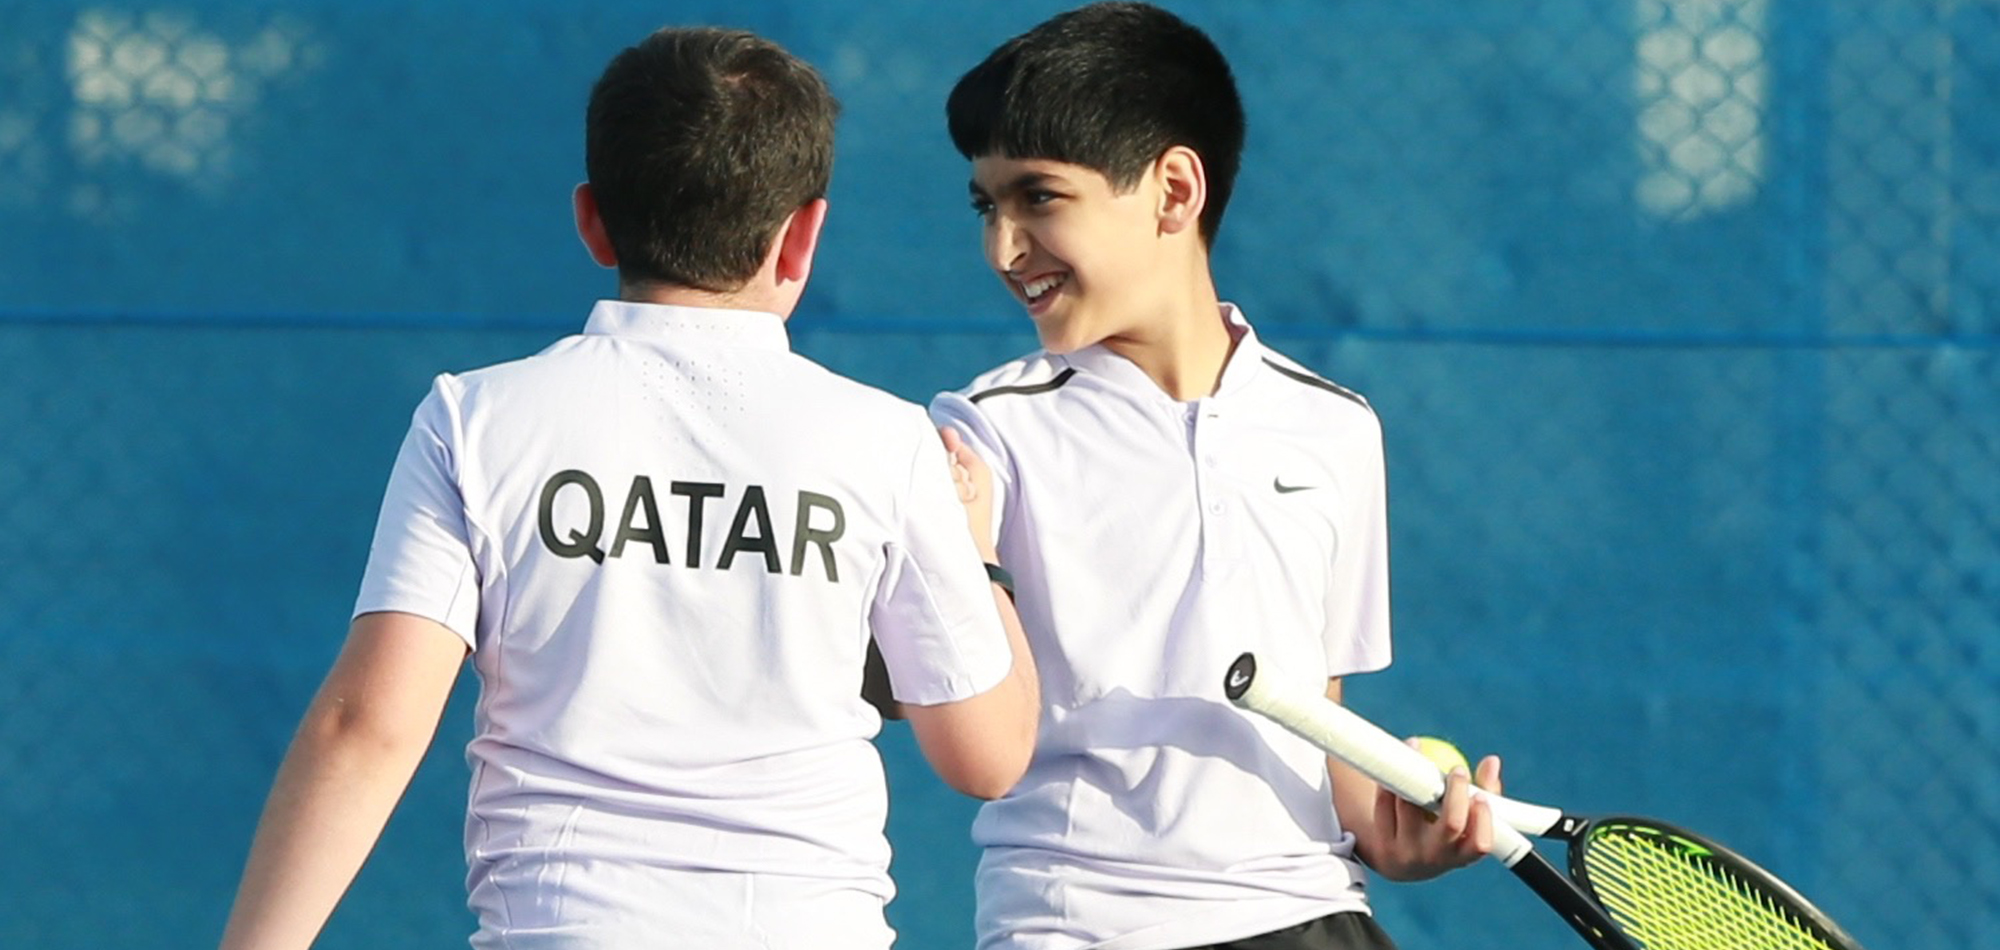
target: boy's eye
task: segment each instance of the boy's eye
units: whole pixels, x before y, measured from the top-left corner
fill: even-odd
[[[984,218],[990,216],[994,209],[993,201],[983,197],[976,197],[970,200],[970,206],[977,216]]]
[[[1039,189],[1031,189],[1023,192],[1023,197],[1026,203],[1031,206],[1037,206],[1046,204],[1057,199],[1059,196],[1053,192]]]

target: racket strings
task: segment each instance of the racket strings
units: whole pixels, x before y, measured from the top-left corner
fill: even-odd
[[[1612,827],[1596,829],[1584,845],[1583,861],[1594,896],[1629,935],[1647,950],[1723,950],[1727,948],[1771,948],[1775,950],[1828,950],[1834,946],[1819,937],[1791,906],[1711,857],[1640,829]]]

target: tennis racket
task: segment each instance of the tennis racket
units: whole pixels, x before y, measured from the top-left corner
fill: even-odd
[[[1481,792],[1495,818],[1493,855],[1562,916],[1593,948],[1613,950],[1862,950],[1858,943],[1790,886],[1734,851],[1690,831],[1651,818],[1628,816],[1583,816]],[[1399,739],[1313,690],[1290,694],[1256,675],[1255,658],[1246,652],[1229,667],[1224,682],[1226,696],[1237,705],[1264,716],[1351,765],[1406,800],[1435,811],[1445,792],[1445,778],[1436,765]],[[1535,850],[1525,835],[1561,840],[1569,844],[1567,875]]]

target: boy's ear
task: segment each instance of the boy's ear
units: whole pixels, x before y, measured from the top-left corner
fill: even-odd
[[[1162,233],[1179,233],[1191,229],[1198,229],[1207,194],[1205,170],[1200,157],[1194,150],[1185,146],[1174,146],[1166,150],[1155,163],[1154,172],[1161,187],[1158,214]]]
[[[578,234],[595,263],[608,268],[616,267],[618,263],[616,253],[606,231],[594,193],[587,182],[576,186],[573,192],[573,210]]]
[[[780,284],[790,281],[805,282],[809,276],[818,240],[824,224],[829,202],[823,197],[811,201],[794,211],[782,226],[774,249],[776,260],[775,276]]]

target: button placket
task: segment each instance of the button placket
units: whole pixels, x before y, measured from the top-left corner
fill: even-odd
[[[1220,575],[1234,562],[1237,532],[1234,528],[1233,505],[1221,467],[1223,451],[1220,445],[1223,435],[1219,412],[1208,399],[1196,402],[1188,411],[1200,517],[1203,525],[1202,560],[1204,573]]]

